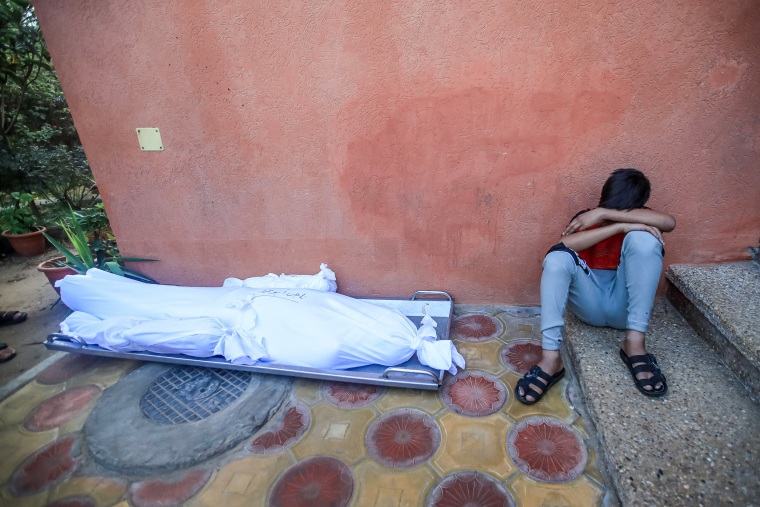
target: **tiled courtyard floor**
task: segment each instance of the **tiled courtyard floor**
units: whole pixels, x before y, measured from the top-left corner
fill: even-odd
[[[67,355],[0,404],[0,505],[41,506],[145,506],[168,505],[213,506],[418,506],[507,505],[530,506],[549,505],[588,506],[601,504],[607,490],[595,461],[596,451],[589,442],[587,426],[574,407],[579,401],[566,377],[540,403],[527,407],[514,399],[513,390],[518,379],[536,360],[540,351],[539,320],[535,308],[458,308],[451,335],[467,361],[467,370],[447,378],[438,392],[295,379],[286,402],[263,428],[220,457],[184,470],[175,470],[159,476],[130,476],[88,465],[88,454],[82,439],[83,425],[104,391],[142,364],[131,361]],[[115,445],[130,445],[127,436]]]

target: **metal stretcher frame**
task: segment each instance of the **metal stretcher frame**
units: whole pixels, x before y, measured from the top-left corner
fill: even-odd
[[[271,363],[258,363],[254,365],[240,365],[232,364],[222,357],[199,358],[183,355],[158,354],[149,352],[121,352],[109,350],[96,345],[89,345],[75,336],[56,333],[49,335],[45,343],[46,349],[99,356],[234,370],[336,381],[430,390],[437,390],[441,385],[445,371],[437,370],[421,364],[415,355],[405,363],[390,367],[379,365],[372,365],[342,370],[321,369],[283,365]],[[417,291],[409,299],[395,298],[367,298],[359,300],[396,309],[409,318],[417,327],[426,313],[437,322],[437,340],[448,340],[453,316],[453,298],[445,291]]]

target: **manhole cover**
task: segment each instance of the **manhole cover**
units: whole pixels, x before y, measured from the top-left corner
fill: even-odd
[[[143,395],[140,401],[140,407],[144,415],[149,419],[160,424],[171,425],[200,421],[225,408],[240,397],[250,383],[252,374],[245,372],[188,367],[179,367],[168,371],[156,379]]]

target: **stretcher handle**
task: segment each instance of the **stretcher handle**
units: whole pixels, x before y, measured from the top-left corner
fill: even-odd
[[[46,342],[51,344],[57,340],[61,340],[66,341],[73,342],[83,347],[88,344],[80,338],[76,336],[63,334],[59,333],[53,333],[49,335]]]
[[[438,385],[439,380],[438,376],[434,373],[427,370],[411,369],[392,367],[386,369],[383,373],[382,378],[389,378],[389,373],[397,373],[418,374],[431,376]]]
[[[445,296],[449,301],[453,302],[453,298],[452,297],[449,293],[442,291],[417,291],[411,296],[410,300],[414,301],[417,297],[417,295],[432,295]]]

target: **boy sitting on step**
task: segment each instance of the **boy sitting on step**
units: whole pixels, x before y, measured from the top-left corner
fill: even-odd
[[[544,259],[541,283],[541,305],[542,359],[518,382],[515,393],[520,402],[531,405],[539,401],[548,390],[565,375],[559,351],[563,335],[564,322],[563,317],[567,306],[581,320],[591,325],[625,329],[626,333],[619,354],[629,370],[639,391],[648,396],[663,396],[667,391],[667,383],[654,356],[645,351],[645,337],[662,269],[664,251],[662,233],[672,231],[677,223],[671,215],[652,210],[644,206],[650,195],[650,184],[643,172],[629,168],[615,170],[604,184],[598,207],[577,213],[562,233],[561,242],[551,248]]]

